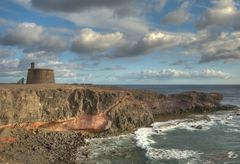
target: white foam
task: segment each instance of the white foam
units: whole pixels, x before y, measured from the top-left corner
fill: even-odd
[[[201,153],[195,152],[197,151],[187,150],[171,149],[163,149],[149,148],[147,151],[146,155],[151,159],[155,160],[159,160],[161,159],[165,160],[174,159],[186,159],[194,157],[195,158],[199,158],[199,157]]]
[[[162,159],[187,159],[191,157],[199,157],[200,153],[190,150],[169,149],[160,149],[154,148],[153,149],[152,144],[156,143],[150,137],[154,134],[160,134],[153,129],[155,128],[139,128],[135,133],[135,137],[137,144],[138,147],[142,147],[141,148],[146,150],[146,156],[151,159],[157,160]],[[169,126],[172,128],[167,128],[167,126],[166,125],[165,130],[167,129],[168,130],[175,127],[172,125]],[[163,123],[155,123],[154,126],[161,124]]]
[[[197,130],[206,131],[218,124],[222,124],[229,127],[226,131],[231,132],[239,133],[240,131],[237,127],[239,127],[239,122],[236,116],[235,117],[234,113],[221,112],[213,114],[209,114],[207,118],[204,115],[193,118],[180,119],[153,123],[151,128],[144,128],[138,129],[135,133],[135,137],[138,148],[139,147],[146,150],[146,156],[151,159],[155,160],[159,160],[163,159],[167,160],[172,159],[193,159],[200,160],[200,156],[202,153],[197,151],[189,150],[171,149],[154,148],[155,141],[151,138],[153,134],[154,135],[162,135],[163,140],[167,133],[173,130],[179,129],[183,129],[193,131]],[[229,151],[228,156],[230,158],[236,158],[239,156],[235,153]]]
[[[227,119],[225,118],[228,116],[224,115],[215,115],[211,114],[207,116],[209,117],[211,121],[218,122],[220,122]]]
[[[104,156],[111,156],[112,154],[117,155],[122,155],[128,151],[134,143],[133,139],[134,135],[133,134],[129,134],[127,135],[123,135],[110,137],[102,138],[96,138],[86,139],[86,146],[82,146],[78,148],[76,157],[76,161],[82,163],[110,163],[111,159],[103,159]],[[101,161],[98,160],[101,159]]]
[[[213,114],[209,115],[209,118],[217,124],[222,124],[229,127],[234,128],[240,128],[239,123],[240,125],[239,117],[240,116],[236,115],[236,111],[230,111],[228,112],[224,112],[217,114]]]
[[[230,128],[226,130],[223,132],[230,133],[240,133],[240,130],[238,129],[237,129]]]
[[[232,151],[228,152],[228,158],[232,159],[236,159],[238,156],[238,154]]]
[[[147,149],[151,144],[156,143],[153,140],[149,139],[150,136],[154,134],[158,134],[155,132],[154,132],[152,128],[142,128],[138,129],[135,133],[135,138],[137,142],[137,146],[143,148],[143,149]]]
[[[227,123],[226,126],[233,128],[240,128],[239,123],[235,122],[229,122],[231,123]]]
[[[216,123],[213,121],[203,120],[185,119],[183,120],[173,120],[165,122],[159,122],[152,124],[154,131],[159,132],[161,132],[163,135],[165,131],[166,132],[173,130],[178,129],[194,130],[208,130]]]
[[[207,160],[194,158],[192,159],[188,159],[186,162],[186,164],[216,164],[214,162]]]

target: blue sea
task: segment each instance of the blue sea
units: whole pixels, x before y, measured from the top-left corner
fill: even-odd
[[[206,114],[194,114],[179,118],[173,118],[171,119],[153,123],[151,127],[143,127],[131,134],[113,137],[92,139],[86,140],[89,144],[88,147],[83,147],[79,148],[79,152],[80,152],[87,148],[90,153],[88,158],[78,156],[77,161],[80,163],[117,164],[163,164],[161,163],[173,164],[177,163],[182,164],[240,164],[240,109],[235,111],[222,111]],[[156,92],[167,94],[178,93],[186,91],[219,92],[224,95],[223,104],[230,104],[240,106],[240,85],[124,85],[125,88],[150,90]]]

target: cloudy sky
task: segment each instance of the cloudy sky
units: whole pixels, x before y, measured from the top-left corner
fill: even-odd
[[[107,84],[240,84],[240,0],[234,0],[0,0],[0,83],[9,82],[15,82],[26,75],[31,62],[35,62],[37,67],[44,68],[50,68],[55,69],[56,81],[60,83],[84,83]]]

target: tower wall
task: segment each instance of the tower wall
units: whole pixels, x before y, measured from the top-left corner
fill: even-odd
[[[54,71],[51,69],[28,69],[27,80],[26,84],[38,84],[51,83],[55,83],[54,75]]]

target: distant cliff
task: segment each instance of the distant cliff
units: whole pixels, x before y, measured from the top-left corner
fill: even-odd
[[[228,106],[223,106],[220,104],[222,99],[223,99],[223,95],[219,93],[207,93],[191,91],[192,92],[185,92],[177,94],[164,95],[162,94],[145,91],[143,91],[137,90],[133,92],[135,97],[140,100],[146,103],[149,109],[153,115],[179,114],[190,113],[199,112],[197,113],[209,112],[217,110],[223,110],[228,108]]]

